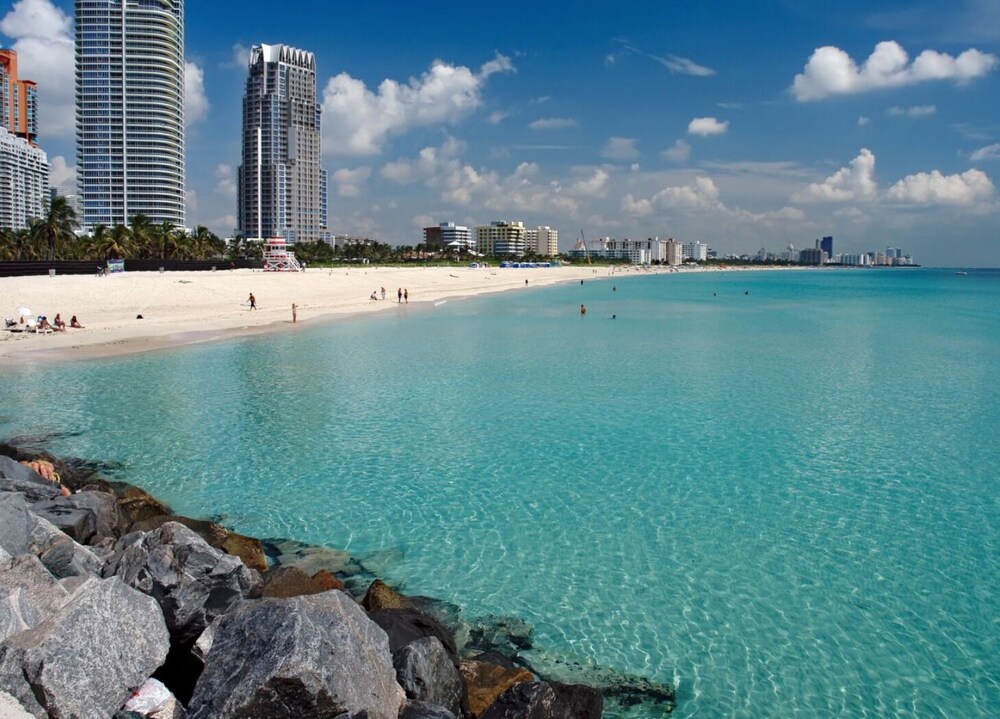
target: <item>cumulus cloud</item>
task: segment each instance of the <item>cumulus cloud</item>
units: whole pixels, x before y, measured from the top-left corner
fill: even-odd
[[[688,134],[703,136],[718,135],[723,134],[728,130],[729,121],[720,121],[713,117],[701,117],[695,118],[689,123],[688,130]]]
[[[925,50],[911,63],[905,50],[896,41],[884,41],[877,45],[872,53],[860,68],[846,52],[836,46],[825,46],[815,50],[801,73],[795,76],[792,88],[793,95],[801,102],[819,100],[835,95],[854,94],[881,89],[905,86],[933,80],[951,80],[958,84],[965,84],[990,72],[998,63],[998,57],[972,48],[955,57],[932,50]]]
[[[42,142],[51,137],[71,139],[75,136],[75,43],[72,27],[72,19],[48,0],[19,0],[0,21],[0,32],[14,41],[10,48],[17,52],[21,78],[37,81],[39,87],[39,134]]]
[[[64,156],[57,156],[52,158],[49,164],[49,185],[67,191],[75,189],[76,177],[76,166],[69,166]]]
[[[357,197],[361,195],[362,187],[371,175],[371,167],[360,167],[355,169],[343,168],[335,171],[332,176],[333,181],[338,184],[338,195],[342,197]]]
[[[698,176],[693,183],[681,186],[669,186],[662,189],[647,199],[636,199],[629,193],[622,198],[621,208],[624,213],[639,217],[647,215],[657,210],[676,210],[715,211],[729,212],[720,199],[720,191],[711,178]]]
[[[971,154],[970,159],[975,162],[1000,159],[1000,143],[995,143],[978,149]]]
[[[416,127],[457,123],[482,106],[482,93],[488,78],[495,74],[515,71],[510,59],[498,53],[495,58],[483,64],[477,72],[437,60],[426,73],[403,84],[391,79],[385,79],[374,93],[364,83],[343,72],[329,80],[323,93],[323,145],[325,153],[344,155],[374,155],[380,153],[391,136],[398,135]]]
[[[214,191],[220,195],[229,198],[235,198],[237,193],[236,181],[233,178],[233,169],[231,165],[225,164],[217,164],[214,174],[217,181]]]
[[[600,197],[606,194],[607,187],[610,174],[603,169],[597,168],[591,177],[574,183],[571,188],[572,192],[581,195],[595,197]]]
[[[424,214],[415,216],[411,220],[411,224],[415,227],[421,229],[428,227],[434,226],[438,224],[432,216]]]
[[[533,130],[565,129],[575,127],[579,124],[577,120],[569,118],[541,118],[530,123],[528,127]]]
[[[624,214],[636,217],[642,217],[650,215],[653,211],[653,207],[652,202],[648,199],[640,199],[636,200],[630,192],[623,197],[620,206],[621,210]]]
[[[632,160],[639,157],[639,152],[636,147],[636,139],[619,137],[612,137],[607,142],[601,153],[603,157],[613,160],[622,161]]]
[[[202,120],[208,115],[209,103],[204,86],[204,71],[195,63],[188,61],[185,65],[185,124],[190,126]]]
[[[799,203],[820,202],[869,201],[875,199],[877,192],[877,184],[874,178],[875,156],[871,151],[865,148],[847,167],[842,168],[821,183],[813,183],[807,186],[804,191],[794,194],[792,200]]]
[[[936,105],[923,105],[921,106],[914,106],[905,108],[898,106],[893,106],[886,111],[888,115],[897,117],[918,118],[927,117],[936,114],[937,110]]]
[[[669,161],[680,164],[687,162],[690,156],[691,150],[691,145],[682,139],[678,139],[673,146],[660,153],[662,158]]]
[[[891,200],[906,203],[926,205],[949,205],[968,206],[991,199],[995,193],[995,188],[989,177],[980,170],[971,169],[963,173],[944,176],[938,169],[928,173],[919,173],[905,177],[890,188],[886,196]]]

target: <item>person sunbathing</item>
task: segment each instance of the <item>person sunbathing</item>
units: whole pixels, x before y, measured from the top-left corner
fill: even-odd
[[[75,315],[71,317],[70,323],[70,327],[73,328],[83,328],[83,327],[79,322],[76,316]]]
[[[61,314],[58,312],[54,319],[52,324],[54,330],[59,331],[65,331],[66,327],[66,323],[61,318]]]
[[[48,320],[46,316],[40,316],[38,320],[38,326],[40,330],[52,330],[52,327]]]

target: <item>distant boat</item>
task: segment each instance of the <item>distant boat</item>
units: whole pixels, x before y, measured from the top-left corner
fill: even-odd
[[[954,273],[957,275],[968,275],[968,272],[966,271],[958,271]]]

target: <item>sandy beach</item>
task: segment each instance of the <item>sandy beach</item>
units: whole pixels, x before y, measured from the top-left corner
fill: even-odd
[[[565,266],[552,268],[372,267],[313,269],[299,273],[267,273],[255,270],[228,270],[213,272],[124,273],[105,276],[44,276],[0,278],[0,311],[4,317],[14,317],[21,306],[52,321],[58,312],[66,323],[75,314],[84,328],[46,334],[0,332],[0,365],[109,356],[271,331],[290,331],[317,322],[357,316],[367,313],[412,311],[441,302],[488,293],[530,289],[559,283],[608,278],[612,271],[609,267]],[[397,289],[406,288],[410,304],[397,304]],[[652,271],[616,267],[615,275]],[[252,311],[246,301],[252,291],[259,309]],[[292,323],[292,303],[297,304],[297,324]],[[386,300],[381,300],[381,287],[386,289]],[[379,300],[369,299],[374,290]]]

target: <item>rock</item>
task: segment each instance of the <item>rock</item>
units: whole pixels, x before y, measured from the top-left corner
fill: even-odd
[[[170,522],[147,534],[132,533],[121,539],[116,547],[116,556],[106,567],[105,576],[118,576],[127,584],[153,597],[160,604],[173,642],[177,644],[193,642],[215,617],[224,614],[246,597],[259,589],[259,576],[247,569],[240,560],[211,547],[202,538],[181,524]]]
[[[532,682],[517,684],[504,692],[484,713],[480,715],[480,719],[601,719],[603,711],[603,698],[597,690],[579,685],[565,685],[547,682]]]
[[[130,531],[153,531],[168,522],[176,522],[184,525],[200,536],[212,547],[241,558],[249,568],[263,571],[267,569],[267,562],[260,540],[234,533],[216,523],[175,515],[167,516],[158,516],[135,523],[130,527]]]
[[[205,629],[195,642],[191,649],[192,654],[203,666],[214,642],[215,632],[222,618],[221,616],[214,619]]]
[[[33,513],[47,520],[62,532],[78,543],[85,544],[96,534],[97,526],[96,515],[87,509],[75,506],[59,500],[69,499],[67,496],[52,500],[34,503],[30,508]]]
[[[364,609],[369,612],[384,609],[397,609],[410,608],[411,606],[407,598],[394,590],[380,580],[376,579],[370,585],[361,603]]]
[[[69,599],[70,593],[47,571],[38,558],[32,555],[24,555],[15,559],[11,558],[7,561],[0,561],[0,642],[17,633],[36,626],[61,608]]]
[[[190,719],[228,719],[238,717],[266,717],[270,719],[297,719],[301,717],[338,717],[344,715],[370,719],[396,719],[404,698],[395,678],[386,634],[366,617],[359,605],[341,592],[333,591],[284,600],[264,599],[245,603],[221,619],[215,631],[215,640],[189,706]]]
[[[468,645],[483,652],[495,651],[514,657],[518,652],[532,648],[533,628],[517,616],[507,616],[489,615],[477,618],[468,626]]]
[[[403,689],[408,699],[427,702],[445,707],[453,714],[457,715],[461,714],[464,695],[464,689],[461,675],[438,638],[431,636],[410,643],[393,653],[393,660],[397,681]]]
[[[35,719],[32,714],[28,713],[20,703],[13,697],[0,689],[0,716],[4,719]]]
[[[438,638],[446,651],[453,664],[458,665],[458,656],[455,641],[450,631],[437,620],[429,615],[413,609],[381,609],[369,613],[369,617],[383,629],[388,636],[391,650],[395,652],[411,642],[430,636]]]
[[[470,711],[473,717],[478,717],[505,691],[519,683],[533,682],[535,678],[528,670],[521,668],[511,669],[498,665],[472,660],[467,660],[460,663],[459,668],[465,683]]]
[[[128,698],[133,687],[138,686],[159,666],[167,655],[169,640],[162,616],[154,600],[126,586],[119,580],[93,577],[78,590],[64,607],[35,627],[9,638],[0,648],[0,684],[6,688],[31,712],[38,716],[73,717],[80,719],[101,719],[112,715]]]
[[[453,713],[444,707],[427,702],[411,700],[407,702],[399,715],[399,719],[457,719],[457,715]]]
[[[269,540],[267,544],[275,563],[281,566],[294,566],[311,575],[322,570],[326,570],[332,573],[340,573],[350,566],[351,559],[349,554],[340,550],[314,546],[305,544],[291,540]]]
[[[324,591],[321,586],[303,571],[294,567],[276,567],[264,575],[262,597],[285,598],[315,594]]]
[[[334,589],[344,591],[345,587],[344,583],[330,572],[326,570],[321,570],[312,576],[313,581],[324,591],[328,591]]]
[[[48,570],[58,578],[84,574],[95,574],[100,572],[102,562],[90,551],[74,542],[49,522],[31,512],[23,493],[0,493],[0,545],[11,555],[33,554],[38,557]]]
[[[29,502],[52,499],[62,495],[59,486],[45,479],[35,471],[9,457],[0,455],[0,491],[20,493],[24,494]]]
[[[173,514],[170,509],[143,490],[133,486],[128,486],[117,495],[117,502],[125,523],[127,531],[136,523],[156,517],[169,515]]]

